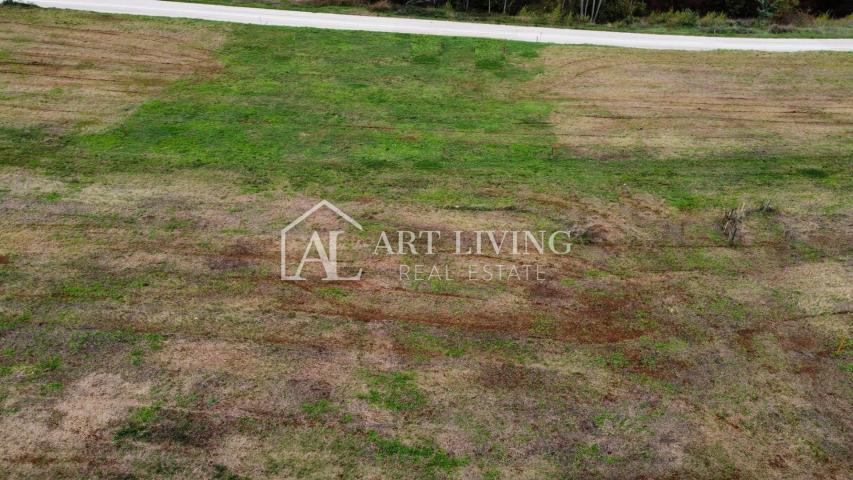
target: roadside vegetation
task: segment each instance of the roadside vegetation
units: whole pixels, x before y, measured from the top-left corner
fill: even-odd
[[[222,24],[0,6],[0,381],[0,471],[11,478],[617,478],[629,475],[652,478],[840,478],[853,467],[853,325],[851,285],[851,142],[853,57],[848,53],[662,52]],[[571,256],[549,258],[545,282],[399,280],[389,258],[359,254],[358,244],[382,230],[448,230],[572,228],[579,234]],[[324,197],[361,221],[366,231],[341,249],[369,273],[362,282],[283,282],[278,280],[279,230]],[[333,225],[322,215],[312,220],[318,226]]]
[[[757,0],[717,1],[710,0],[666,2],[650,0],[450,0],[444,3],[440,0],[428,0],[419,2],[386,0],[181,0],[192,2],[237,6],[362,15],[375,15],[520,25],[526,25],[665,34],[727,36],[823,38],[853,38],[853,13],[849,4],[817,0]]]

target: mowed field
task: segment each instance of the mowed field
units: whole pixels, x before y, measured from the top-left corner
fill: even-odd
[[[853,460],[853,195],[853,54],[681,53],[263,27],[0,7],[0,478],[471,478],[847,478]],[[399,280],[396,264],[420,261],[365,254],[360,245],[384,230],[566,230],[579,233],[570,256],[547,256],[545,281]],[[344,248],[347,256],[366,271],[361,282],[279,281],[279,230],[321,199],[332,201],[361,222],[366,230]],[[736,234],[725,228],[727,211],[741,207]],[[514,263],[513,256],[485,255],[473,261]],[[322,215],[312,225],[330,226]]]

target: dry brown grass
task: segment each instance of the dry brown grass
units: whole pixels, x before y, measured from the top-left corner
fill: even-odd
[[[779,213],[747,219],[748,245],[732,249],[713,240],[719,211],[675,209],[656,196],[625,187],[606,200],[568,191],[545,194],[520,186],[513,210],[475,211],[397,204],[367,197],[337,204],[371,230],[363,237],[347,236],[343,254],[366,270],[365,280],[353,284],[288,283],[278,280],[278,229],[320,200],[310,193],[246,192],[230,173],[199,169],[167,173],[96,174],[81,181],[8,165],[0,170],[0,321],[0,373],[0,470],[13,478],[151,477],[194,478],[234,474],[257,478],[313,477],[430,478],[415,458],[385,457],[366,432],[412,445],[431,445],[468,462],[447,476],[483,479],[487,470],[506,478],[625,478],[626,472],[639,478],[841,478],[850,466],[850,322],[849,211],[828,189],[772,190]],[[814,91],[786,83],[774,90],[772,78],[744,78],[731,53],[707,54],[704,68],[677,53],[633,52],[605,49],[548,49],[546,73],[530,87],[538,94],[566,96],[556,117],[573,146],[592,153],[622,145],[670,154],[709,147],[741,127],[750,142],[772,148],[770,134],[785,133],[807,144],[830,146],[849,124],[849,98],[839,98],[838,75],[850,72],[819,55],[811,73],[784,54],[782,72],[817,81]],[[401,258],[369,255],[376,230],[524,229],[541,224],[580,227],[589,240],[566,258],[549,257],[546,282],[407,282],[395,277]],[[156,44],[148,23],[126,20],[105,24],[95,15],[69,32],[55,17],[34,13],[46,27],[11,24],[19,36],[48,39],[44,45],[20,42],[14,55],[42,54],[63,63],[51,35],[94,64],[81,70],[109,76],[111,82],[147,82],[163,65],[120,57],[135,52],[152,61],[178,52]],[[146,86],[144,94],[112,97],[114,104],[58,92],[50,108],[79,105],[67,118],[39,109],[11,119],[13,125],[47,124],[55,128],[106,124],[166,83]],[[396,411],[366,399],[373,374],[410,372],[423,405]],[[115,439],[139,406],[162,406],[145,436]],[[159,34],[197,43],[210,33],[186,33],[180,24],[158,23]],[[517,259],[487,255],[465,258],[442,255],[436,263],[517,263]],[[169,81],[210,67],[201,51],[186,64],[166,74]],[[40,89],[64,80],[38,74],[38,66],[22,66]],[[786,117],[813,119],[825,114],[831,125],[807,124],[795,133]],[[817,106],[807,114],[784,114],[775,102]],[[325,229],[339,224],[333,216],[320,214],[305,226]],[[100,54],[95,46],[103,36],[116,37],[117,51]],[[793,239],[824,250],[804,260]],[[57,368],[36,374],[38,361],[61,356]],[[763,73],[771,60],[758,54],[747,56]],[[609,70],[636,81],[623,86],[607,75]],[[698,71],[710,78],[713,89],[699,89]],[[619,118],[589,118],[605,107]],[[84,82],[74,92],[103,91]],[[570,51],[580,58],[577,64],[562,63]],[[42,98],[21,89],[17,99]],[[154,348],[143,334],[161,335]]]
[[[4,446],[0,459],[0,464],[7,468],[11,465],[16,465],[21,473],[35,474],[41,470],[40,463],[59,464],[67,462],[74,463],[94,441],[107,437],[105,429],[125,417],[129,409],[140,405],[146,400],[150,385],[143,383],[135,384],[126,381],[114,373],[93,372],[78,380],[75,384],[70,386],[65,397],[51,408],[33,408],[0,418],[0,441]]]
[[[560,143],[581,153],[607,157],[643,152],[665,157],[707,153],[720,154],[742,152],[761,154],[828,151],[848,143],[853,127],[853,102],[849,94],[849,79],[853,74],[849,54],[820,53],[806,57],[797,55],[733,52],[664,52],[602,48],[579,49],[554,46],[544,52],[545,72],[532,85],[529,93],[560,101],[552,117]]]
[[[781,274],[781,278],[773,283],[791,288],[796,294],[792,300],[796,301],[799,308],[807,314],[814,315],[830,312],[853,311],[853,269],[851,265],[833,261],[798,265],[784,270]]]
[[[239,474],[273,478],[264,465],[272,458],[313,469],[318,476],[343,471],[315,435],[359,435],[371,429],[389,438],[432,438],[445,452],[497,462],[506,476],[531,467],[542,473],[638,471],[650,477],[683,472],[688,476],[705,468],[756,475],[770,464],[776,473],[802,476],[810,469],[831,475],[840,463],[824,463],[820,454],[838,458],[848,408],[832,399],[844,392],[846,377],[830,357],[840,339],[849,337],[848,316],[812,317],[800,327],[796,316],[841,308],[849,301],[848,271],[837,261],[784,266],[784,260],[757,249],[725,250],[715,258],[736,263],[757,262],[737,279],[701,270],[671,271],[641,257],[627,245],[586,244],[567,260],[554,260],[549,280],[541,284],[465,283],[436,289],[393,279],[393,262],[385,258],[357,257],[371,277],[352,285],[337,284],[334,296],[321,281],[298,286],[277,281],[277,229],[318,199],[305,196],[271,198],[213,186],[226,184],[220,174],[111,175],[78,190],[29,170],[7,168],[0,177],[7,192],[2,212],[11,233],[0,235],[0,252],[9,257],[6,266],[24,276],[2,290],[12,308],[32,301],[61,306],[64,325],[169,333],[159,351],[146,353],[142,367],[130,367],[125,353],[114,358],[118,371],[69,366],[68,388],[54,400],[32,400],[24,386],[10,389],[7,405],[24,405],[19,413],[2,417],[9,434],[0,441],[19,444],[3,461],[19,474],[92,473],[78,458],[101,455],[110,472],[148,472],[170,443],[170,428],[186,413],[200,430],[181,444],[183,455],[200,472],[211,458]],[[515,212],[451,212],[386,207],[369,201],[340,203],[346,212],[391,229],[423,225],[443,229],[523,226],[524,218]],[[651,196],[624,194],[617,206],[580,196],[564,203],[573,216],[607,219],[627,237],[661,241],[662,222],[680,222],[681,216]],[[364,372],[392,372],[415,368],[428,403],[416,412],[393,413],[363,400]],[[162,425],[129,456],[114,448],[113,435],[134,407],[157,400],[165,402]],[[101,282],[151,278],[121,299],[82,300],[55,295],[57,281],[94,278]],[[705,311],[716,295],[748,305],[750,318],[727,315],[736,305]],[[664,354],[655,345],[676,336],[695,343]],[[335,410],[317,419],[305,413],[303,406],[327,401]],[[518,350],[504,345],[535,341],[529,363],[517,360]],[[354,460],[361,475],[383,477],[368,460]],[[442,353],[442,342],[462,344],[463,357],[450,357]],[[796,302],[782,309],[770,294],[775,287]],[[782,416],[782,439],[765,423]],[[605,272],[611,262],[631,271],[630,275]],[[424,331],[445,339],[417,345]],[[609,453],[583,454],[582,445],[594,445]],[[175,231],[166,227],[176,216],[188,222]],[[333,218],[319,215],[315,226],[332,227]],[[174,403],[193,394],[202,396],[189,406]],[[44,192],[59,192],[59,200],[41,200]],[[605,454],[620,458],[612,467],[602,462]],[[815,421],[810,405],[821,405],[821,417]],[[8,345],[24,347],[28,340],[11,338]],[[266,426],[259,431],[245,427],[253,421]],[[489,449],[501,445],[500,461]],[[39,451],[38,458],[27,457],[24,450]],[[676,385],[675,394],[658,385]],[[823,434],[828,441],[810,447]],[[334,423],[345,414],[349,423]]]
[[[155,22],[104,16],[38,12],[4,9],[0,24],[0,122],[17,127],[40,125],[61,129],[76,127],[90,130],[99,128],[126,116],[138,105],[160,92],[174,81],[195,74],[208,74],[217,71],[219,66],[211,54],[225,37],[214,29],[193,27],[187,24]]]

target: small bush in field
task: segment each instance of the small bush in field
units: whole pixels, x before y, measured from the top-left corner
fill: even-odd
[[[813,23],[817,26],[827,26],[831,24],[831,18],[828,12],[826,12],[814,18]]]
[[[728,24],[728,18],[725,13],[719,12],[710,12],[705,15],[699,19],[699,26],[710,29],[717,30],[726,27]]]
[[[689,9],[678,11],[671,10],[666,12],[654,12],[648,16],[648,22],[652,24],[663,24],[669,27],[679,27],[696,26],[699,20],[698,15],[693,11]]]
[[[698,22],[698,15],[690,9],[679,11],[670,11],[665,21],[666,24],[671,27],[688,26],[695,26]]]
[[[549,15],[549,23],[556,25],[564,24],[564,17],[562,9],[560,4],[557,4],[554,8]]]
[[[455,12],[453,5],[450,1],[448,1],[444,4],[443,8],[445,13],[448,17],[453,17]]]

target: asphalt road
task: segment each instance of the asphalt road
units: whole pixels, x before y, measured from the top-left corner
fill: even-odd
[[[40,6],[111,13],[187,18],[240,23],[328,29],[369,31],[500,39],[561,44],[580,44],[667,50],[746,50],[776,52],[818,51],[853,51],[853,39],[772,39],[662,35],[519,26],[367,16],[314,13],[280,10],[211,5],[152,0],[23,0]]]

